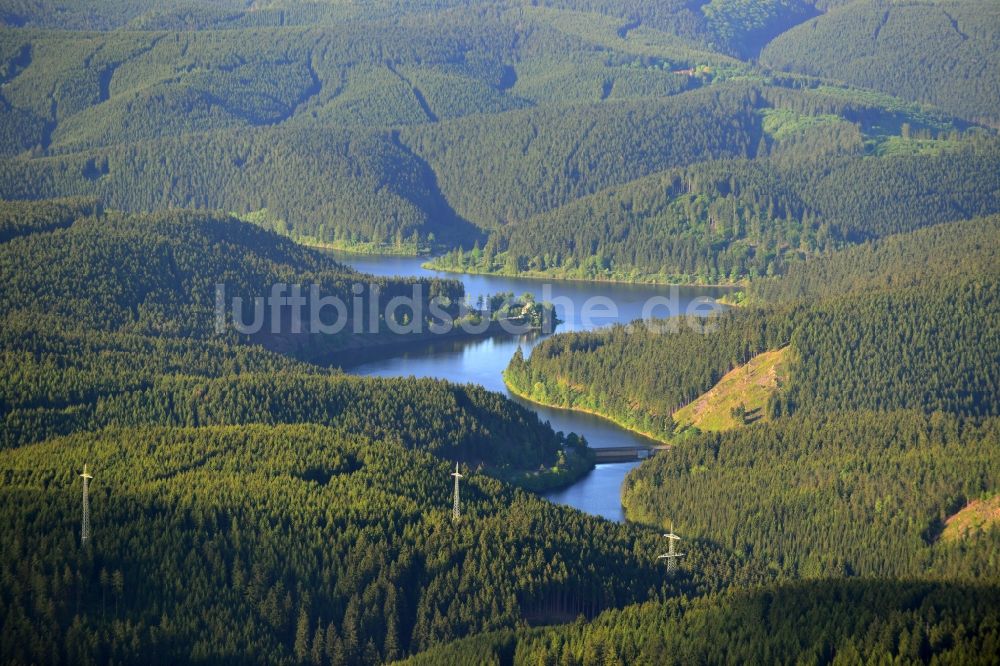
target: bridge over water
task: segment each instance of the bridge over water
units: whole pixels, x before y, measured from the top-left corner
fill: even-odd
[[[669,450],[669,445],[651,447],[635,446],[609,447],[594,448],[595,460],[596,464],[623,462],[630,462],[647,459],[662,451]]]

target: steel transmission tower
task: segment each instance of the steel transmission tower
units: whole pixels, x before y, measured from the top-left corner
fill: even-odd
[[[460,494],[459,487],[460,479],[464,477],[459,471],[459,466],[457,461],[455,471],[450,475],[454,477],[454,491],[453,514],[453,521],[457,522],[461,518],[460,507]]]
[[[94,477],[88,473],[86,463],[83,471],[80,476],[83,480],[82,513],[81,544],[86,545],[90,536],[89,494],[89,480]]]
[[[662,535],[668,539],[668,553],[659,555],[657,559],[667,559],[667,570],[668,574],[673,574],[677,568],[677,560],[685,555],[681,553],[676,552],[676,542],[682,538],[673,533],[673,529],[672,525],[669,534]]]

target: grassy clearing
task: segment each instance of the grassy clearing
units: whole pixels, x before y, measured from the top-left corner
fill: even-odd
[[[695,427],[703,431],[721,431],[730,430],[765,418],[768,399],[777,391],[787,378],[787,368],[789,359],[788,346],[781,349],[760,354],[744,365],[731,370],[711,389],[672,415],[679,428]]]
[[[839,124],[846,122],[837,116],[828,114],[811,115],[801,114],[788,109],[763,109],[758,113],[762,118],[762,127],[765,133],[774,139],[779,140],[803,133],[816,127]]]
[[[992,526],[1000,523],[1000,493],[987,499],[978,499],[971,502],[964,508],[947,519],[941,539],[945,541],[954,541],[987,530]]]
[[[883,140],[870,142],[872,146],[872,150],[876,156],[880,157],[906,155],[936,155],[946,150],[955,150],[961,147],[961,142],[943,139],[931,139],[905,138],[901,136],[890,136]]]

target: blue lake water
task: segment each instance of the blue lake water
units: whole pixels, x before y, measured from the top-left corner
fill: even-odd
[[[724,289],[621,284],[597,282],[546,281],[530,279],[446,273],[424,269],[420,258],[335,254],[336,258],[362,272],[382,276],[419,276],[457,279],[464,283],[467,298],[473,303],[478,297],[506,292],[533,293],[537,299],[553,301],[558,318],[565,321],[556,331],[589,330],[618,323],[628,323],[649,315],[661,317],[689,312],[705,314],[715,298],[725,293]],[[519,345],[526,354],[546,335],[534,334],[481,339],[441,341],[367,357],[343,369],[354,374],[369,376],[410,376],[439,378],[458,383],[474,383],[504,394],[534,411],[557,431],[574,432],[585,437],[591,447],[649,445],[653,442],[599,417],[569,410],[548,408],[522,400],[509,393],[503,383],[501,374]],[[614,520],[624,519],[619,496],[624,475],[638,463],[617,463],[598,466],[593,472],[568,488],[547,494],[550,500]]]

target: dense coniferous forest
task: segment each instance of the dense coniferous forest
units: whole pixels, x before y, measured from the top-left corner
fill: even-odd
[[[17,207],[22,225],[34,231],[0,244],[0,269],[7,284],[0,306],[4,313],[4,441],[9,446],[42,439],[49,433],[127,424],[185,425],[243,423],[349,422],[357,429],[448,452],[448,457],[533,470],[555,466],[564,443],[528,412],[476,387],[456,388],[432,382],[360,381],[245,344],[253,339],[215,328],[215,284],[223,282],[232,293],[256,296],[255,289],[278,282],[320,285],[324,294],[351,300],[353,283],[362,282],[369,291],[362,296],[384,302],[398,293],[405,294],[412,281],[363,277],[321,253],[232,218],[183,211],[132,217],[109,211],[94,215],[93,204],[55,201]],[[461,284],[427,280],[422,293],[460,298]],[[68,214],[74,221],[50,231],[51,218]],[[436,419],[431,426],[416,415],[433,412]],[[500,452],[494,443],[524,447]],[[497,438],[487,447],[479,438]]]
[[[831,157],[822,170],[803,171],[801,162],[783,163],[777,148],[773,160],[707,162],[634,181],[622,187],[604,191],[508,227],[474,251],[456,250],[435,262],[436,267],[508,274],[529,273],[591,279],[628,279],[715,283],[786,273],[789,266],[866,239],[951,220],[957,208],[976,202],[983,207],[966,212],[975,216],[996,212],[1000,194],[996,165],[998,146],[993,139],[981,145],[968,145],[940,155],[897,156],[885,164],[862,155]],[[850,187],[856,182],[866,182],[864,191]],[[854,136],[855,148],[860,152],[860,137]]]
[[[780,69],[833,78],[863,87],[885,91],[910,100],[930,103],[961,117],[980,120],[995,125],[1000,122],[996,102],[1000,92],[1000,65],[996,58],[999,42],[1000,8],[988,0],[930,2],[855,2],[795,27],[768,44],[761,56],[764,64]]]
[[[991,0],[363,0],[0,0],[0,515],[0,662],[16,664],[259,662],[290,664],[417,664],[995,663],[1000,645],[1000,402],[1000,12]],[[733,286],[724,313],[555,334],[511,358],[503,377],[511,392],[539,403],[593,412],[668,445],[625,476],[620,498],[629,520],[617,524],[546,500],[537,493],[575,483],[595,467],[596,454],[578,434],[557,432],[528,406],[473,384],[350,375],[336,367],[363,348],[418,342],[390,330],[416,313],[374,316],[374,331],[323,336],[288,332],[296,315],[261,309],[282,331],[238,332],[273,284],[302,285],[370,311],[418,290],[423,308],[439,296],[451,314],[466,294],[460,280],[363,276],[324,250],[428,256],[436,269],[516,276]],[[731,409],[713,430],[688,417],[724,390]],[[684,556],[675,574],[658,561],[665,528],[682,533]],[[89,471],[91,535],[81,544],[81,471]],[[452,518],[451,473],[461,472],[462,516]],[[236,298],[246,307],[218,319],[218,306]]]
[[[231,211],[304,241],[335,247],[412,253],[481,247],[486,256],[445,258],[442,267],[574,277],[716,282],[781,272],[794,258],[855,240],[838,232],[875,233],[868,215],[900,221],[915,215],[931,222],[995,212],[997,159],[989,112],[996,17],[991,8],[943,2],[929,14],[905,3],[891,8],[893,32],[879,47],[885,68],[867,68],[863,79],[805,62],[844,41],[834,26],[821,48],[798,57],[795,36],[864,11],[879,15],[876,2],[833,3],[808,0],[713,0],[696,8],[680,2],[573,2],[544,3],[258,3],[250,10],[240,3],[7,3],[0,33],[1,128],[0,197],[13,200],[93,195],[110,207],[136,212],[195,207]],[[933,76],[904,75],[909,87],[897,83],[920,40],[908,38],[910,23],[929,34],[955,32],[960,48],[942,38]],[[833,178],[810,166],[820,154],[836,157]],[[869,61],[864,53],[837,52],[848,63]],[[858,194],[852,184],[869,176],[873,186]],[[872,209],[862,196],[899,207]],[[938,30],[948,16],[957,27]]]
[[[357,296],[364,300],[363,305],[383,312],[387,302],[397,295],[412,296],[416,286],[425,302],[437,296],[458,301],[463,295],[462,285],[454,281],[373,278],[362,276],[320,252],[306,248],[274,233],[223,215],[195,212],[160,212],[144,216],[97,211],[101,214],[78,217],[69,227],[15,238],[0,247],[0,270],[7,285],[1,301],[4,312],[60,318],[72,325],[107,331],[147,335],[203,338],[216,335],[217,285],[225,284],[227,298],[241,297],[248,302],[266,295],[259,292],[277,283],[300,286],[305,293],[314,285],[322,295],[341,299],[346,304]],[[39,212],[46,224],[52,204],[43,204]],[[365,283],[361,295],[352,289],[355,283]]]
[[[43,231],[49,231],[70,226],[79,218],[96,214],[100,209],[100,205],[96,200],[78,199],[68,199],[37,202],[5,202],[0,212],[0,242],[5,242],[17,237]]]
[[[643,466],[629,477],[623,490],[623,502],[634,519],[656,523],[673,519],[676,529],[713,539],[734,550],[748,552],[797,577],[850,575],[904,578],[921,574],[960,579],[996,579],[998,535],[996,529],[960,544],[938,541],[945,519],[975,499],[994,494],[998,484],[997,422],[988,418],[981,427],[940,412],[928,416],[908,411],[852,411],[829,416],[798,415],[722,434],[698,436]]]
[[[593,332],[560,334],[542,342],[527,360],[517,354],[505,373],[506,382],[520,393],[549,404],[593,410],[648,433],[668,439],[675,430],[671,414],[709,389],[727,372],[764,351],[791,346],[792,378],[770,402],[772,412],[912,409],[939,410],[973,416],[997,414],[998,371],[997,350],[1000,346],[997,245],[998,217],[942,225],[875,241],[797,266],[788,276],[752,282],[751,299],[765,302],[761,307],[736,308],[707,322],[664,321],[621,326]]]
[[[3,659],[12,663],[227,659],[296,662],[318,653],[321,663],[376,663],[481,629],[513,627],[524,617],[557,618],[670,594],[643,553],[654,549],[645,530],[606,523],[515,490],[498,477],[535,489],[566,482],[590,467],[590,457],[573,435],[559,436],[524,408],[475,386],[460,387],[435,381],[361,379],[296,361],[212,329],[204,288],[219,278],[251,289],[261,280],[314,280],[335,287],[359,276],[325,256],[255,226],[222,216],[181,212],[136,216],[95,210],[93,202],[57,201],[16,208],[19,235],[0,245],[8,289],[3,300],[3,512],[14,525],[3,542]],[[721,589],[730,578],[764,579],[729,553],[706,549],[705,575],[681,583],[691,591]],[[98,479],[92,487],[93,543],[79,546],[79,488],[72,481],[85,461]],[[447,469],[456,460],[467,470],[467,521],[453,526],[448,516]],[[456,606],[450,600],[480,576],[479,566],[496,580]],[[510,537],[473,527],[480,513]],[[457,285],[439,281],[426,286],[446,294]],[[405,285],[385,279],[386,292]],[[531,542],[546,533],[543,549]]]
[[[513,626],[522,613],[552,614],[590,612],[646,597],[662,581],[641,553],[655,549],[648,534],[557,507],[474,473],[466,484],[467,520],[454,526],[448,515],[448,464],[422,450],[407,450],[391,442],[315,425],[254,426],[227,427],[108,429],[98,435],[82,434],[4,452],[3,512],[13,520],[3,540],[4,661],[126,661],[229,660],[308,661],[316,651],[322,663],[376,663],[480,629]],[[79,498],[72,478],[86,460],[97,477],[92,486],[93,543],[81,551],[76,532]],[[583,542],[595,556],[578,559]]]
[[[664,604],[645,604],[603,614],[592,623],[579,622],[555,628],[488,634],[436,648],[407,661],[415,665],[449,664],[470,657],[480,663],[554,663],[586,666],[609,663],[652,664],[723,663],[798,663],[804,659],[822,663],[865,663],[897,660],[903,663],[923,663],[932,658],[946,664],[990,664],[997,651],[996,588],[923,584],[825,581],[793,584],[772,590],[742,592],[693,600],[677,600]]]
[[[997,217],[940,225],[879,239],[792,267],[787,275],[752,282],[744,304],[709,323],[715,332],[703,336],[684,325],[674,331],[663,322],[589,333],[557,335],[538,346],[527,360],[516,355],[504,376],[515,389],[543,402],[593,410],[671,442],[672,448],[628,474],[622,500],[631,519],[710,539],[734,551],[744,553],[791,577],[905,578],[926,576],[975,581],[995,580],[1000,531],[995,523],[959,542],[940,538],[947,522],[966,505],[996,496],[998,454],[995,416],[998,376]],[[792,359],[790,375],[771,397],[764,422],[717,433],[678,428],[670,415],[756,353],[787,347]],[[627,622],[618,618],[606,641],[619,650],[664,650],[663,646],[629,637]],[[578,645],[569,663],[593,663]],[[541,649],[532,637],[518,636],[515,644]],[[859,650],[860,637],[853,637],[849,649]],[[597,625],[585,625],[584,632],[600,632]],[[923,658],[932,651],[922,643]]]
[[[752,281],[741,306],[721,316],[708,336],[663,322],[582,334],[560,334],[540,344],[527,360],[517,354],[504,376],[516,390],[542,402],[592,410],[671,442],[671,448],[630,472],[623,488],[623,503],[630,519],[705,538],[764,563],[784,578],[863,578],[855,583],[816,582],[810,604],[832,596],[839,610],[808,610],[789,600],[780,604],[787,616],[767,618],[767,633],[747,632],[722,643],[704,633],[714,613],[730,613],[747,602],[745,621],[777,602],[769,591],[691,611],[639,606],[567,629],[486,636],[428,652],[423,663],[445,663],[454,649],[527,663],[546,658],[567,663],[600,663],[609,656],[633,663],[742,660],[766,653],[769,660],[792,661],[812,653],[818,661],[850,663],[887,655],[924,662],[934,654],[952,663],[991,663],[995,649],[979,655],[977,646],[995,640],[994,622],[987,620],[978,631],[938,641],[949,621],[936,630],[901,618],[887,642],[871,643],[870,625],[839,625],[835,617],[857,617],[849,608],[862,597],[913,593],[881,587],[886,579],[964,580],[994,591],[1000,532],[995,520],[959,539],[943,537],[947,525],[976,502],[994,502],[998,489],[997,376],[1000,323],[997,319],[997,217],[942,224],[878,239],[791,267],[787,275]],[[792,354],[791,371],[767,403],[767,415],[745,415],[742,427],[713,434],[676,426],[670,414],[757,353],[777,348]],[[810,628],[823,627],[822,639],[810,644],[802,618],[811,616]]]

